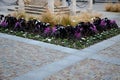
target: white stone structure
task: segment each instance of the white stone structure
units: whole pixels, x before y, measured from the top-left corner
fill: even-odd
[[[93,7],[93,0],[89,0],[89,10],[92,11]]]
[[[62,6],[68,6],[66,4],[66,0],[62,0]]]
[[[19,6],[18,11],[20,12],[24,12],[24,8],[25,4],[24,5],[24,0],[18,0],[18,4]]]
[[[76,15],[76,10],[77,12],[76,7],[76,0],[71,0],[71,2],[70,9],[73,15]],[[54,8],[55,0],[48,0],[46,1],[48,4],[48,8],[53,14],[54,12]],[[24,11],[24,0],[18,0],[19,10],[20,11]],[[88,8],[91,12],[92,10],[93,4],[93,0],[88,0],[89,4],[89,8]],[[66,3],[67,5],[66,1],[67,0],[62,0],[62,6],[67,6]],[[68,5],[68,7],[69,7],[69,6]]]
[[[48,8],[53,14],[54,12],[54,0],[48,0]]]
[[[76,15],[76,0],[71,0],[71,4],[70,8],[73,15]],[[54,12],[54,2],[56,1],[52,0],[47,0],[48,2],[48,8],[53,14]],[[66,0],[62,0],[62,6],[68,6],[66,4]]]
[[[71,11],[73,15],[76,15],[76,0],[71,0],[72,4],[71,5]]]

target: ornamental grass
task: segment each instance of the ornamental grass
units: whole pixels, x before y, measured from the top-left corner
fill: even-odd
[[[55,15],[53,14],[47,9],[46,13],[43,13],[40,20],[43,22],[50,23],[52,26],[55,25]]]
[[[111,12],[120,12],[120,3],[109,3],[105,5],[105,10]]]

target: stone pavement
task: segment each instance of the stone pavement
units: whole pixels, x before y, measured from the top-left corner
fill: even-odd
[[[120,58],[119,60],[120,54],[120,35],[114,37],[104,41],[96,44],[84,49],[80,50],[73,49],[51,44],[33,40],[23,38],[0,33],[0,80],[120,80],[119,74],[120,76]]]
[[[55,50],[50,49],[41,47],[40,46],[32,45],[25,43],[13,40],[11,40],[8,38],[2,38],[0,35],[0,80],[2,79],[3,80],[9,80],[13,78],[14,77],[18,76],[34,69],[36,69],[40,67],[49,63],[53,63],[52,62],[60,60],[60,59],[65,57],[68,55],[66,54],[61,54],[60,50],[59,52]]]
[[[73,65],[66,68],[60,71],[59,72],[52,75],[44,79],[47,80],[120,80],[120,57],[119,59],[120,55],[120,43],[118,43],[120,42],[116,43],[113,45],[105,49],[100,51],[96,54],[98,56],[94,56],[94,55],[91,57],[85,59],[74,64]]]

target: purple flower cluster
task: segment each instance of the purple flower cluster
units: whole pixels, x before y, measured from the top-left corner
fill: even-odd
[[[0,26],[7,27],[8,25],[9,24],[5,21],[1,21],[0,24]]]
[[[36,19],[32,19],[28,21],[27,21],[24,19],[23,18],[17,19],[16,18],[12,16],[8,16],[4,17],[4,19],[2,20],[3,16],[1,16],[2,18],[0,18],[0,27],[9,28],[14,30],[15,31],[21,31],[28,32],[32,33],[30,32],[37,34],[47,37],[49,36],[49,37],[53,36],[51,37],[61,38],[76,39],[81,39],[82,37],[89,36],[93,35],[99,32],[105,31],[112,28],[118,28],[118,27],[115,20],[111,20],[107,18],[102,19],[98,17],[94,18],[93,23],[89,22],[81,22],[79,23],[75,26],[69,26],[71,25],[65,26],[58,24],[53,27],[48,23],[42,22]]]
[[[15,26],[15,24],[17,21],[18,20],[14,17],[9,15],[4,17],[3,15],[0,15],[1,16],[3,17],[0,17],[1,18],[0,21],[0,25],[1,27],[10,28],[14,26]]]
[[[118,25],[117,25],[115,20],[111,20],[107,18],[102,19],[98,17],[97,16],[94,20],[93,24],[95,25],[97,30],[100,32],[105,31],[112,28],[118,28]]]

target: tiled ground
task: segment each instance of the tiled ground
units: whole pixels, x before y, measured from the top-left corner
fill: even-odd
[[[120,58],[120,43],[119,42],[113,45],[114,46],[108,47],[108,48],[103,50],[98,53],[101,54],[105,56],[112,57]]]
[[[41,47],[35,46],[37,45],[32,45],[32,46],[28,44],[24,43],[11,40],[3,38],[0,38],[0,80],[9,80],[15,77],[23,74],[34,69],[36,69],[46,64],[59,60],[64,57],[68,55],[66,54],[60,54],[62,53],[54,50],[53,50]]]
[[[67,68],[57,73],[52,75],[45,79],[46,80],[120,80],[120,66],[111,64],[110,63],[106,63],[96,60],[90,59],[86,59],[82,61]]]

